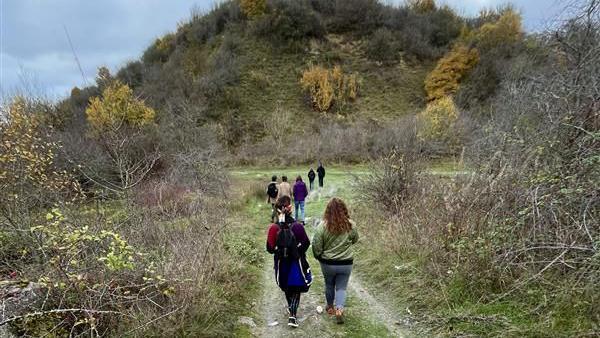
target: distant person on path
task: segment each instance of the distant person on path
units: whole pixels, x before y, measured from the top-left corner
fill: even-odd
[[[297,176],[296,181],[293,188],[293,193],[295,214],[295,218],[298,222],[302,222],[304,225],[305,213],[305,199],[308,194],[308,191],[305,184],[302,180],[301,176]],[[298,214],[300,210],[300,215]]]
[[[276,222],[276,215],[275,204],[277,200],[278,193],[278,189],[277,176],[273,175],[270,182],[267,187],[266,194],[267,192],[267,203],[271,204],[272,210],[271,218],[271,222]]]
[[[353,264],[353,254],[352,245],[356,243],[359,237],[353,221],[349,217],[349,212],[344,202],[338,198],[334,198],[329,201],[324,214],[323,220],[319,225],[313,237],[313,253],[316,259],[319,260],[325,281],[326,310],[328,314],[336,316],[338,324],[344,323],[344,309],[346,297],[346,290]]]
[[[274,255],[274,263],[275,279],[277,284],[285,294],[288,306],[288,325],[292,327],[298,327],[297,316],[301,293],[307,292],[312,282],[312,277],[308,263],[306,259],[306,251],[310,245],[310,241],[304,229],[303,225],[295,221],[291,216],[291,199],[287,196],[283,196],[277,200],[276,206],[278,219],[277,223],[271,224],[268,231],[266,247],[268,252]]]
[[[278,186],[278,193],[277,200],[282,197],[285,196],[289,197],[291,200],[292,196],[292,187],[288,181],[287,180],[287,176],[283,175],[285,176],[282,176],[282,181]]]
[[[312,167],[311,167],[308,173],[309,185],[311,191],[313,190],[314,182],[316,176],[315,172]]]
[[[319,187],[323,187],[323,180],[325,176],[325,169],[322,164],[320,160],[318,166],[317,171],[319,182]]]

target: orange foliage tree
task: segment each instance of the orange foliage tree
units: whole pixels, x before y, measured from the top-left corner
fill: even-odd
[[[456,46],[441,59],[440,59],[432,72],[426,77],[425,84],[425,88],[428,100],[432,101],[443,98],[447,96],[455,93],[458,89],[460,82],[477,63],[479,59],[479,54],[477,50],[458,43]]]

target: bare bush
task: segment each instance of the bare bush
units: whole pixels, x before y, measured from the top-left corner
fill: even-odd
[[[410,158],[397,153],[393,153],[388,156],[372,163],[368,174],[362,177],[355,177],[354,182],[354,188],[360,200],[375,206],[380,210],[390,213],[396,212],[411,192],[413,188],[418,174],[417,170],[418,164],[415,158]]]

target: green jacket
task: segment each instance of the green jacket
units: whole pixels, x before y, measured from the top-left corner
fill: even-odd
[[[327,230],[323,221],[322,221],[317,228],[312,241],[312,248],[314,256],[322,263],[333,265],[347,265],[353,263],[353,254],[352,245],[358,241],[359,236],[353,221],[350,221],[352,225],[352,230],[342,234],[332,234]]]

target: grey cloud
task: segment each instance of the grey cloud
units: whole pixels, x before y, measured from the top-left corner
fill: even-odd
[[[209,8],[212,2],[208,0],[193,1],[189,0],[172,1],[164,0],[109,0],[97,1],[75,0],[0,0],[2,34],[0,91],[9,92],[24,85],[21,80],[24,76],[27,81],[38,81],[50,96],[64,95],[75,85],[81,86],[83,81],[72,54],[63,26],[66,26],[88,81],[94,77],[97,67],[105,65],[114,70],[129,60],[138,58],[146,47],[157,37],[169,31],[175,30],[178,23],[187,18],[192,7]]]

